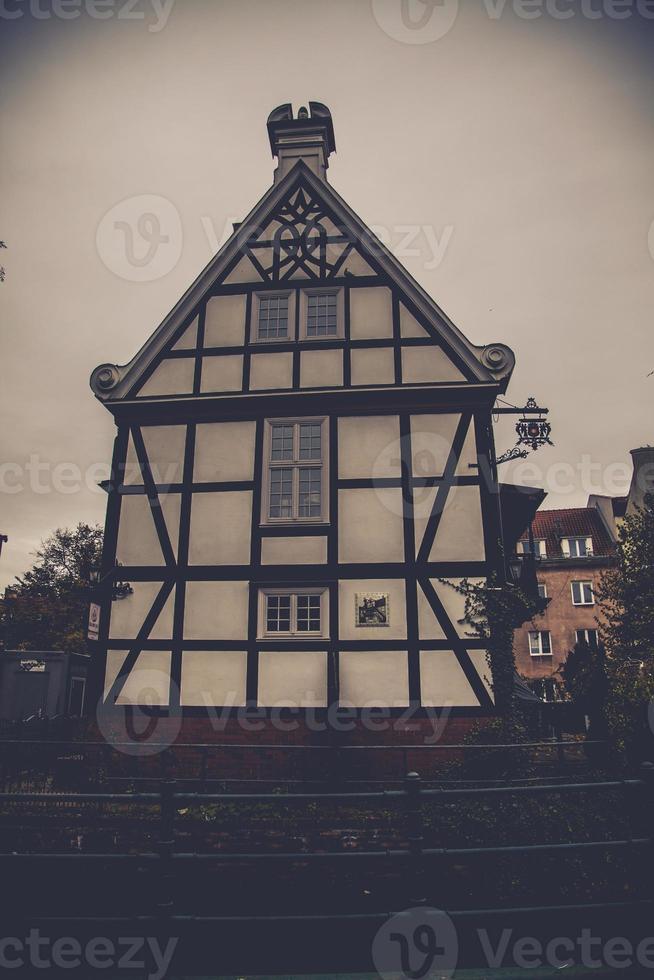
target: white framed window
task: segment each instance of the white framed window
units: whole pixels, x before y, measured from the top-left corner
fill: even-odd
[[[327,421],[323,418],[269,420],[266,423],[264,445],[264,481],[262,499],[262,519],[266,523],[325,522],[328,518],[327,493]]]
[[[304,639],[328,637],[328,591],[327,587],[303,588],[298,586],[290,587],[272,587],[259,589],[259,599],[258,634],[259,638],[291,638]]]
[[[593,546],[592,537],[566,537],[562,539],[561,545],[563,555],[570,558],[589,557],[593,557]]]
[[[594,605],[594,599],[593,586],[591,581],[571,581],[572,604],[576,606],[587,606]]]
[[[534,549],[533,554],[537,557],[543,558],[547,557],[546,544],[545,539],[534,539]],[[529,539],[524,539],[518,542],[518,553],[528,555],[532,554]]]
[[[597,648],[598,644],[598,630],[593,628],[587,628],[583,629],[577,629],[575,632],[577,643],[584,642],[593,648]]]
[[[537,583],[538,594],[539,598],[544,599],[548,598],[547,591],[547,587],[545,583]]]
[[[304,289],[301,293],[300,309],[301,339],[314,341],[334,339],[344,337],[344,313],[343,290],[336,288],[330,289]]]
[[[551,656],[552,652],[550,631],[544,630],[529,631],[529,652],[532,657],[541,656]]]
[[[252,331],[251,342],[270,342],[294,340],[294,294],[290,291],[283,292],[265,292],[255,294],[254,327]]]

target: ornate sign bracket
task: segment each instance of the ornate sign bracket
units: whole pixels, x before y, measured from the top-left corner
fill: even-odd
[[[544,416],[548,414],[549,408],[539,407],[534,397],[530,395],[524,407],[505,406],[494,408],[494,414],[498,415],[507,414],[520,415],[515,427],[518,438],[515,446],[508,450],[496,459],[496,465],[519,458],[527,458],[529,450],[534,451],[544,445],[554,445],[550,439],[551,425]],[[525,446],[530,449],[520,448]]]

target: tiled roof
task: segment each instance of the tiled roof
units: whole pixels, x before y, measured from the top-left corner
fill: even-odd
[[[592,537],[594,556],[613,554],[614,547],[598,510],[592,508],[574,508],[537,511],[532,526],[534,539],[545,539],[546,545],[547,557],[552,558],[561,557],[561,537]],[[528,535],[523,535],[523,540],[528,538]]]

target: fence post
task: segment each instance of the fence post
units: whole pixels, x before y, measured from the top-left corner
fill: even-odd
[[[157,913],[164,918],[172,912],[174,897],[173,864],[172,858],[174,850],[175,836],[175,802],[174,797],[176,786],[175,780],[171,779],[161,782],[160,799],[160,829],[158,845],[159,863]]]
[[[411,905],[420,905],[426,902],[424,890],[423,845],[423,821],[421,791],[421,777],[416,771],[410,771],[405,778],[405,786],[407,797],[407,814],[409,857],[408,876],[408,898]]]

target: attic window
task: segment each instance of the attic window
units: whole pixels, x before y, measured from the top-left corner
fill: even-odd
[[[338,327],[337,308],[337,296],[336,292],[321,293],[308,294],[307,305],[307,337],[336,336]]]
[[[593,546],[592,537],[568,537],[562,539],[561,546],[564,557],[572,558],[589,557],[593,557]]]
[[[287,339],[289,335],[289,293],[282,294],[264,295],[259,296],[257,340],[270,340]]]

